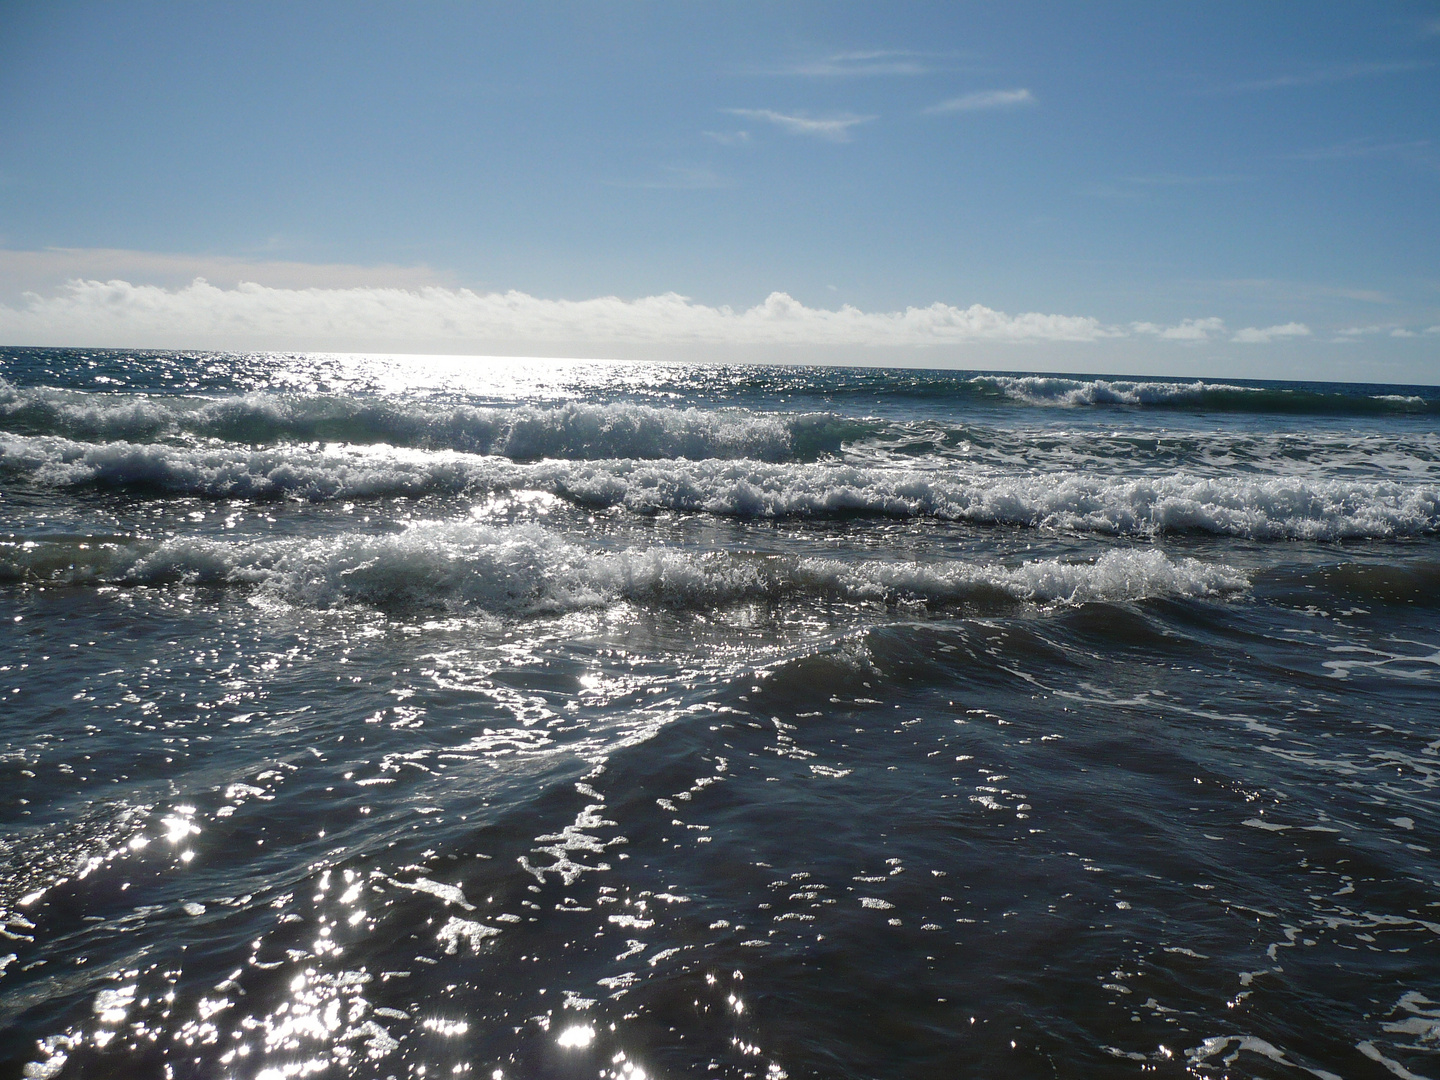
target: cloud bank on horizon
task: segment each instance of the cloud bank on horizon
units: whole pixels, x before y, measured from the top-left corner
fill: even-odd
[[[711,306],[673,292],[631,299],[609,296],[575,300],[541,298],[517,290],[486,292],[433,285],[417,287],[278,287],[243,281],[228,289],[199,278],[179,288],[111,280],[72,279],[48,295],[30,292],[16,305],[0,305],[0,341],[23,345],[249,348],[363,349],[373,342],[412,351],[473,349],[500,342],[602,347],[620,344],[884,348],[918,348],[982,343],[1075,344],[1142,336],[1177,342],[1225,341],[1255,344],[1311,335],[1308,327],[1295,323],[1230,331],[1219,317],[1188,319],[1170,327],[1147,322],[1110,326],[1090,316],[1031,312],[1011,314],[976,303],[963,307],[940,302],[893,311],[868,312],[847,304],[834,309],[808,306],[777,290],[752,307]]]

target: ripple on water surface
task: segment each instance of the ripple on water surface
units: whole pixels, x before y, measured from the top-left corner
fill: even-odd
[[[0,349],[0,1077],[119,1077],[726,1076],[1435,1076],[1440,1015],[1436,566],[1436,446],[1427,391],[943,373]]]
[[[3,763],[18,803],[5,880],[7,1028],[51,1031],[6,1051],[32,1075],[298,1075],[323,1068],[376,1077],[460,1068],[508,1075],[663,1074],[708,1065],[722,1076],[807,1071],[944,1075],[960,1060],[979,1071],[1042,1072],[1061,1061],[1097,1074],[1146,1064],[1201,1070],[1416,1061],[1433,1014],[1428,981],[1439,924],[1413,871],[1430,865],[1435,742],[1420,695],[1408,719],[1355,694],[1360,680],[1388,679],[1400,701],[1435,667],[1427,652],[1384,646],[1410,665],[1379,664],[1380,636],[1267,635],[1242,602],[1169,600],[839,631],[829,643],[688,659],[659,652],[694,616],[672,614],[650,629],[601,611],[524,624],[267,613],[222,596],[224,634],[200,598],[129,593],[130,616],[117,620],[108,594],[31,594],[13,668],[66,656],[24,746]],[[1274,664],[1310,673],[1275,693]],[[1307,629],[1342,634],[1333,616]]]

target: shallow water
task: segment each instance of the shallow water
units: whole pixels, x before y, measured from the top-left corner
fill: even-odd
[[[0,352],[0,846],[0,1076],[723,1076],[1424,1076],[1440,1068],[1440,807],[1440,441],[1436,390],[805,369],[6,349]]]

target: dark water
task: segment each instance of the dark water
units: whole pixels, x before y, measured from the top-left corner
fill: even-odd
[[[898,371],[6,349],[0,352],[0,1075],[39,1077],[665,1077],[1440,1076],[1440,439],[1435,388],[1096,380]]]

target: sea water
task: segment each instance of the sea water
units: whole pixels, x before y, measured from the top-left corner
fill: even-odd
[[[0,365],[0,1075],[35,1077],[643,1077],[1424,1076],[1440,1071],[1440,395],[1434,388],[1107,379],[930,371],[438,358],[6,349]]]

